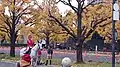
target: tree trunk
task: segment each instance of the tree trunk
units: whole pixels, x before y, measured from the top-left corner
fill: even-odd
[[[47,36],[46,40],[46,44],[48,49],[49,43],[49,38]]]
[[[16,39],[15,26],[15,21],[16,23],[15,16],[15,12],[13,12],[13,16],[12,23],[13,21],[12,26],[12,27],[10,31],[10,37],[11,35],[10,39],[11,41],[10,52],[10,56],[15,57],[15,43]],[[15,4],[15,0],[14,0],[14,4]]]
[[[15,57],[15,34],[14,36],[15,32],[14,31],[13,33],[14,29],[12,29],[11,34],[11,38],[9,39],[11,39],[10,52],[10,56]]]
[[[79,41],[77,47],[76,52],[77,56],[76,54],[77,58],[76,62],[79,63],[83,63],[83,62],[82,49],[83,41]]]
[[[46,37],[46,41],[47,49],[49,45],[50,47],[49,42],[49,32],[47,30]]]
[[[78,4],[78,9],[79,7],[77,14],[77,46],[76,44],[77,50],[76,49],[77,53],[76,52],[77,56],[76,54],[77,58],[76,62],[79,63],[83,63],[82,50],[82,46],[84,41],[82,39],[83,36],[81,36],[82,30],[82,9],[81,4]]]
[[[11,39],[10,52],[10,56],[15,57],[15,27],[14,25],[11,31],[11,38],[9,39]]]
[[[15,57],[15,47],[16,46],[12,45],[10,47],[10,55],[11,57]]]
[[[16,37],[17,33],[15,33],[16,19],[15,8],[15,4],[16,0],[13,1],[14,7],[13,5],[13,10],[12,15],[13,13],[12,22],[12,27],[11,25],[12,28],[10,30],[10,39],[11,43],[10,48],[10,56],[15,57],[15,45]]]

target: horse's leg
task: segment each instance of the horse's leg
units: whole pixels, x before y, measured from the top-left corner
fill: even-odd
[[[37,67],[37,63],[38,59],[37,56],[35,56],[35,64]]]
[[[41,59],[39,55],[38,57],[38,63],[40,66],[41,62],[40,63]]]
[[[35,62],[35,57],[32,57],[31,64],[32,62],[32,67],[36,67]]]
[[[35,59],[31,58],[31,63],[32,67],[34,67],[34,60]]]
[[[37,58],[37,62],[36,60],[38,66],[39,64],[40,66],[40,58],[38,54],[36,58]]]
[[[41,61],[40,63],[41,59],[39,55],[37,58],[38,58],[38,62],[39,66],[41,63]]]
[[[39,61],[38,55],[36,58],[37,65],[39,65],[38,61]]]
[[[32,66],[35,67],[37,66],[36,61],[36,57],[31,58],[33,59],[32,62]]]

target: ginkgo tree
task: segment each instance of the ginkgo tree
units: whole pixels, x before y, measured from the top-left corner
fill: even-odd
[[[33,30],[31,30],[34,35],[35,35],[37,40],[41,39],[45,39],[46,41],[46,45],[49,46],[50,44],[48,43],[53,42],[62,42],[67,38],[66,33],[66,32],[62,30],[62,28],[58,25],[56,25],[56,22],[51,20],[48,16],[48,11],[47,11],[49,6],[47,5],[51,2],[45,1],[44,0],[41,6],[42,10],[41,11],[38,9],[34,12],[38,15],[40,16],[37,16],[36,22],[35,20],[33,23],[34,27]],[[60,12],[55,9],[57,7],[53,8],[53,11],[54,9],[56,13],[59,13]],[[60,14],[56,14],[58,15]]]
[[[0,14],[0,22],[1,20],[0,25],[1,23],[0,27],[0,31],[7,33],[10,39],[10,56],[13,56],[14,58],[15,54],[15,43],[18,33],[20,30],[24,25],[27,25],[31,22],[28,21],[32,20],[31,17],[32,16],[28,14],[31,14],[31,9],[33,9],[34,3],[33,5],[29,4],[31,3],[30,0],[1,0],[0,3],[0,7],[2,8],[4,8],[0,10],[1,11]],[[21,23],[23,23],[25,24],[21,26]],[[21,20],[23,21],[25,22],[21,22]]]
[[[62,3],[69,6],[73,10],[76,15],[77,19],[73,21],[76,21],[76,28],[77,32],[76,33],[78,34],[76,34],[72,32],[71,32],[69,28],[62,24],[64,21],[60,21],[62,20],[60,19],[59,18],[55,16],[56,15],[52,13],[52,10],[49,10],[49,17],[50,17],[55,21],[63,28],[65,29],[63,30],[66,30],[68,34],[70,34],[74,39],[76,43],[76,50],[77,52],[76,51],[77,57],[77,63],[83,63],[82,50],[82,46],[85,40],[89,37],[90,37],[90,36],[97,28],[99,24],[103,23],[104,25],[109,23],[111,22],[104,22],[111,18],[111,8],[108,6],[104,5],[100,3],[101,4],[92,5],[92,3],[96,0],[94,0],[88,4],[86,6],[84,2],[86,0],[76,0],[77,4],[78,4],[77,7],[72,5],[72,4],[71,0],[66,0],[68,1],[63,0],[59,0],[59,2],[63,2]],[[73,22],[72,20],[71,22]],[[69,22],[70,24],[70,21]]]

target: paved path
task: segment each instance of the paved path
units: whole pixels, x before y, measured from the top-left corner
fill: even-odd
[[[0,67],[16,67],[16,63],[14,62],[0,62]],[[49,66],[43,65],[38,66],[36,67],[58,67],[54,65],[47,65]]]
[[[101,54],[101,52],[98,54],[97,55],[93,52],[87,52],[86,55],[83,51],[83,57],[84,61],[89,61],[90,60],[98,62],[112,62],[112,59],[111,52],[102,52]],[[53,58],[57,59],[55,58],[62,59],[67,56],[68,57],[70,57],[72,61],[75,61],[76,59],[76,53],[73,49],[73,51],[69,51],[57,50],[59,51],[55,50],[54,51]],[[4,52],[5,53],[9,53],[10,51],[8,50],[10,50],[8,46],[8,48],[4,48],[0,47],[0,53]],[[46,50],[43,50],[42,53],[42,57],[46,58],[47,57],[46,53],[47,55]],[[116,55],[116,62],[120,62],[120,55]],[[21,54],[19,53],[20,51],[18,50],[22,49],[17,47],[16,50],[16,55],[17,55]],[[104,54],[105,53],[107,54]]]
[[[39,67],[58,67],[54,65],[47,65],[49,66],[42,65],[40,66],[36,66]]]
[[[8,62],[0,62],[0,67],[16,67],[16,63]]]

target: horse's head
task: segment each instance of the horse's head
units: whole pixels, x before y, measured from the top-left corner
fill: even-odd
[[[42,42],[39,42],[38,45],[39,48],[38,49],[42,50],[43,49],[42,44]]]
[[[47,41],[43,40],[38,41],[40,42],[42,48],[44,48],[46,46],[46,42]]]
[[[39,42],[39,40],[33,48],[36,52],[38,49],[42,49],[40,50],[44,49],[42,47],[42,42]]]

